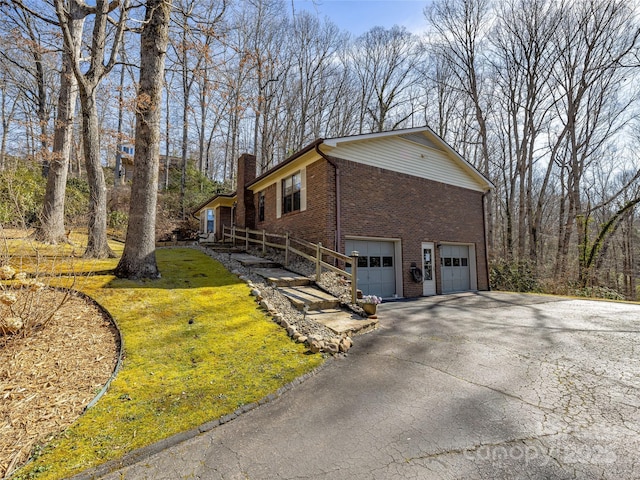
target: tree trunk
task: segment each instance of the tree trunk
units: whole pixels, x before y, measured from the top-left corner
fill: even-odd
[[[89,186],[89,208],[88,243],[84,254],[84,258],[112,258],[116,256],[109,246],[107,239],[107,189],[100,159],[99,126],[95,93],[95,89],[87,91],[81,87],[80,94],[83,121],[82,126],[83,130],[85,161]]]
[[[130,209],[124,252],[115,272],[119,278],[156,278],[160,276],[157,266],[155,254],[155,234],[160,136],[160,117],[165,57],[168,40],[168,29],[171,6],[171,0],[148,0],[146,7],[145,26],[141,35],[141,59],[140,82],[136,114],[136,135],[134,163],[136,167],[133,175]]]
[[[40,241],[54,244],[68,241],[65,234],[64,215],[65,196],[68,167],[70,155],[75,102],[77,93],[77,83],[69,64],[69,56],[65,53],[63,57],[63,68],[61,74],[60,94],[58,104],[58,113],[54,137],[53,151],[48,173],[40,226],[35,233],[35,238]]]
[[[623,239],[623,271],[625,283],[625,296],[627,300],[635,301],[637,297],[636,288],[635,261],[634,228],[634,222],[635,216],[633,212],[627,216],[624,226]]]
[[[169,187],[170,152],[170,95],[167,91],[165,98],[165,160],[164,158],[165,164],[164,177],[163,182],[165,191],[168,191]],[[167,82],[167,90],[168,90],[169,84]]]
[[[75,18],[69,23],[74,43],[71,47],[65,47],[62,60],[62,69],[60,77],[60,88],[54,136],[52,157],[48,174],[40,226],[35,233],[35,238],[40,241],[54,244],[68,241],[65,230],[64,219],[65,192],[70,158],[74,116],[77,94],[77,80],[74,74],[72,64],[73,58],[67,48],[73,48],[75,54],[79,55],[83,29],[84,18]],[[72,1],[71,8],[76,4]]]
[[[103,258],[116,256],[108,245],[106,228],[107,212],[107,191],[100,158],[100,147],[98,113],[96,102],[96,90],[101,81],[111,70],[115,64],[126,23],[129,0],[110,3],[106,0],[95,0],[95,6],[91,6],[80,0],[65,1],[55,0],[54,4],[66,45],[74,44],[74,34],[71,29],[72,19],[85,18],[89,15],[93,15],[93,22],[88,70],[84,73],[80,67],[81,61],[77,52],[72,49],[67,50],[74,57],[72,62],[74,73],[78,83],[82,112],[82,120],[83,140],[90,198],[89,204],[88,243],[84,254],[85,258]],[[109,15],[116,8],[120,8],[120,17],[113,31],[112,49],[105,65],[105,54]],[[71,10],[67,3],[74,4]]]
[[[8,113],[7,109],[7,95],[6,84],[3,77],[3,80],[0,84],[0,103],[2,131],[2,138],[0,142],[0,171],[5,170],[5,162],[7,150],[7,140],[9,133],[9,128],[17,100],[13,100],[13,106]]]

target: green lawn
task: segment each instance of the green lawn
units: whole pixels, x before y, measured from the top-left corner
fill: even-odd
[[[17,478],[59,479],[64,478],[170,436],[235,411],[238,407],[258,400],[323,363],[323,356],[306,354],[306,347],[291,341],[283,330],[258,309],[246,286],[220,264],[196,249],[158,249],[157,257],[162,276],[160,280],[137,282],[117,279],[107,271],[115,267],[117,260],[102,261],[98,264],[76,260],[73,269],[77,274],[75,288],[91,296],[110,312],[119,325],[124,339],[125,355],[123,366],[107,393],[72,426],[47,446],[37,459],[18,472]],[[86,275],[81,272],[98,270],[102,273]],[[59,262],[63,271],[70,269]]]

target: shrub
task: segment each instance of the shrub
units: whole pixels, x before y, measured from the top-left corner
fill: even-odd
[[[57,300],[49,294],[53,291],[38,278],[28,278],[25,272],[18,272],[6,263],[0,269],[0,279],[9,283],[0,283],[0,340],[4,341],[11,337],[26,337],[35,331],[44,327],[67,300],[69,293],[65,292],[61,300]]]
[[[76,225],[84,223],[84,217],[88,214],[89,194],[89,188],[88,183],[86,180],[78,178],[69,178],[66,185],[65,198],[65,222],[72,225]]]
[[[490,265],[490,284],[492,289],[521,292],[540,292],[540,286],[533,265],[527,261],[513,261],[497,260]]]
[[[572,289],[569,290],[569,294],[580,297],[595,298],[614,300],[625,300],[625,296],[613,289],[607,287],[599,286],[584,287]]]
[[[128,220],[128,214],[125,212],[119,210],[115,210],[108,213],[108,226],[113,229],[119,232],[125,232]]]
[[[18,162],[15,168],[8,168],[0,172],[0,222],[6,226],[26,228],[35,223],[40,213],[45,187],[45,180],[42,176],[41,167],[34,162],[25,162]]]

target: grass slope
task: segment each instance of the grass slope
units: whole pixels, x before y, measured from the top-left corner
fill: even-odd
[[[194,249],[163,249],[156,252],[162,276],[160,280],[139,282],[117,279],[103,270],[115,267],[115,260],[85,266],[79,260],[72,269],[78,273],[88,266],[90,270],[102,269],[103,273],[76,278],[75,288],[91,296],[110,312],[117,322],[124,337],[125,357],[122,368],[105,396],[70,428],[50,443],[34,461],[17,473],[16,478],[58,479],[66,477],[177,433],[232,412],[243,404],[254,402],[322,363],[322,356],[305,354],[305,347],[292,342],[283,330],[267,318],[250,296],[248,287],[217,262]]]

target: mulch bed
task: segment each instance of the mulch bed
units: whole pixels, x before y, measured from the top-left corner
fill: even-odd
[[[83,412],[89,402],[96,396],[112,374],[118,358],[118,335],[113,325],[101,310],[89,300],[79,295],[71,294],[44,328],[36,328],[28,336],[0,337],[0,479],[21,465],[28,459],[34,446],[46,443],[74,422]],[[59,304],[65,293],[59,290],[45,289],[39,296],[37,304],[43,307]],[[8,307],[0,305],[0,318],[8,314]],[[17,295],[28,295],[17,290]]]

